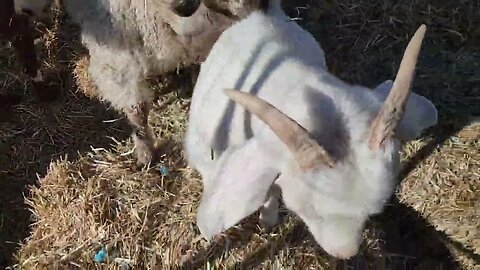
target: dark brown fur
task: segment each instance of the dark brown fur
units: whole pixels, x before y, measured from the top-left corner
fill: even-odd
[[[33,27],[27,14],[15,14],[13,0],[2,0],[0,3],[0,34],[11,41],[18,54],[19,59],[26,73],[32,77],[36,76],[39,65],[34,46]]]
[[[13,0],[0,0],[0,36],[10,41],[16,51],[18,59],[22,66],[24,72],[32,78],[36,77],[37,73],[40,69],[40,65],[34,43],[34,32],[35,30],[28,14],[16,14],[14,8],[14,4]],[[36,92],[39,99],[43,100],[42,95],[46,88],[45,82],[41,81],[38,81],[33,83]],[[2,95],[1,98],[0,104],[6,102],[9,104],[13,101],[17,103],[21,102],[19,97],[12,98],[7,95]]]

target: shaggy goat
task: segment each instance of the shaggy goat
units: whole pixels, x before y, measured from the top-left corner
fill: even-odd
[[[89,50],[90,58],[89,74],[92,80],[96,85],[101,98],[111,103],[114,108],[124,111],[134,130],[132,136],[134,140],[137,159],[139,163],[146,164],[150,162],[153,156],[154,140],[152,132],[148,124],[148,117],[153,97],[153,92],[146,83],[146,78],[152,75],[160,75],[178,68],[203,61],[221,32],[233,23],[234,19],[210,10],[201,3],[193,15],[187,18],[177,16],[171,9],[171,0],[133,0],[129,1],[109,0],[63,0],[62,4],[67,13],[82,27],[82,34],[83,42]],[[49,4],[50,0],[16,0],[16,10],[30,9],[35,8],[39,10]]]
[[[328,72],[325,66],[324,53],[313,37],[285,15],[278,0],[272,0],[267,13],[255,12],[223,32],[203,64],[194,90],[184,146],[189,164],[200,172],[203,180],[204,190],[197,214],[197,222],[203,236],[208,239],[229,228],[260,208],[260,221],[270,227],[278,222],[278,205],[281,191],[285,205],[303,219],[316,240],[329,254],[341,258],[347,258],[357,253],[365,221],[372,214],[379,213],[393,192],[399,164],[400,140],[409,140],[420,135],[422,130],[436,124],[437,112],[431,101],[409,91],[417,58],[426,29],[423,24],[416,32],[406,50],[395,81],[387,81],[372,91],[364,87],[345,83]]]

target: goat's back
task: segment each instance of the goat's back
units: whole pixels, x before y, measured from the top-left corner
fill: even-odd
[[[232,26],[223,33],[213,47],[208,57],[202,66],[193,95],[190,115],[189,130],[197,133],[216,150],[222,151],[228,146],[241,143],[253,135],[254,131],[262,129],[266,126],[256,118],[247,116],[243,110],[237,109],[227,98],[223,93],[223,89],[230,88],[253,93],[267,100],[274,105],[288,113],[292,108],[300,111],[291,113],[299,115],[305,115],[305,109],[300,106],[286,106],[285,102],[300,103],[305,97],[298,94],[312,82],[318,81],[318,75],[315,71],[323,70],[325,66],[324,53],[314,38],[294,22],[290,21],[284,14],[278,15],[266,15],[260,12],[255,12],[245,19]]]
[[[221,14],[213,12],[202,5],[195,14],[187,18],[176,16],[170,9],[171,0],[136,0],[128,1],[106,0],[64,0],[64,5],[67,12],[82,28],[83,40],[91,50],[95,47],[108,47],[109,49],[128,50],[139,57],[145,58],[142,62],[148,63],[150,69],[156,69],[160,73],[172,70],[180,66],[192,64],[203,60],[220,34],[234,21]]]

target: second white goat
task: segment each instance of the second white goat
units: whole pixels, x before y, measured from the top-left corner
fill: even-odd
[[[260,221],[270,226],[278,223],[278,209],[280,190],[286,206],[302,218],[318,243],[330,254],[339,258],[347,258],[356,254],[361,242],[364,225],[369,216],[380,212],[393,192],[399,165],[400,140],[410,140],[420,135],[423,130],[437,123],[437,112],[432,102],[409,91],[426,27],[422,25],[414,35],[406,50],[394,83],[388,81],[373,90],[362,86],[348,84],[329,73],[325,66],[324,53],[314,38],[294,22],[290,21],[280,7],[279,1],[273,0],[267,12],[256,12],[227,29],[219,38],[202,67],[193,95],[185,143],[186,154],[190,165],[199,171],[203,179],[204,190],[197,214],[197,222],[203,236],[208,239],[229,228],[260,208]]]

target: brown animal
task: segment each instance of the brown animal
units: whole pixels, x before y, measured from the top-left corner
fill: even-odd
[[[46,84],[43,79],[40,69],[40,63],[38,59],[34,44],[34,34],[35,30],[30,16],[27,11],[19,13],[15,12],[14,0],[2,0],[0,3],[0,36],[10,41],[17,53],[18,58],[23,68],[23,70],[31,79],[37,95],[40,100],[46,100],[51,98],[51,95],[46,95],[47,91]],[[21,101],[21,94],[4,94],[0,96],[0,104],[1,106],[17,104]]]

